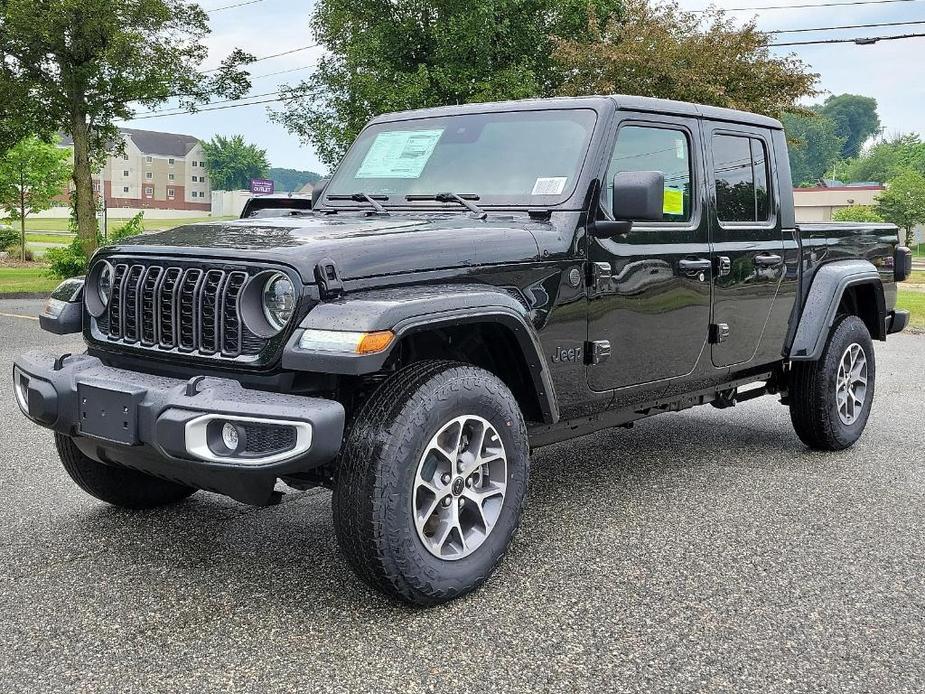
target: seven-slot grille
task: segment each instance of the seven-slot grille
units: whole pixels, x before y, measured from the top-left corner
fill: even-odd
[[[242,322],[240,311],[241,296],[251,274],[244,269],[211,269],[189,268],[114,260],[113,265],[112,295],[105,312],[97,320],[97,327],[109,341],[156,349],[177,349],[182,352],[231,358],[256,355],[263,349],[267,341],[252,334]]]

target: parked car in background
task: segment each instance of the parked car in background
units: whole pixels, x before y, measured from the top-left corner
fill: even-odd
[[[248,199],[239,218],[244,219],[293,216],[306,213],[312,209],[312,201],[311,196],[293,193],[282,194],[257,195]]]

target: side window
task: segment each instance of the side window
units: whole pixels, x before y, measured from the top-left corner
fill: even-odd
[[[766,146],[762,140],[745,136],[713,135],[713,152],[717,218],[724,222],[764,222],[770,220],[770,207],[768,161]]]
[[[686,222],[692,218],[692,182],[689,138],[684,131],[674,129],[633,125],[621,127],[618,133],[613,155],[608,168],[604,191],[604,203],[607,210],[612,209],[613,191],[613,179],[616,174],[622,172],[656,171],[663,172],[665,179],[664,220],[672,222]]]

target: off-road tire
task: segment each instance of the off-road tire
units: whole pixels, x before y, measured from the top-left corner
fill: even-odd
[[[853,445],[864,431],[873,401],[876,371],[873,343],[865,323],[857,316],[850,315],[838,318],[831,329],[821,356],[817,362],[793,362],[790,383],[790,410],[792,423],[798,436],[806,445],[815,450],[836,451],[845,449]],[[839,418],[836,397],[836,381],[840,362],[847,348],[855,343],[863,349],[867,362],[867,390],[864,403],[857,420],[851,424],[846,424]]]
[[[492,374],[477,367],[446,361],[427,361],[409,365],[386,380],[366,401],[354,421],[340,459],[333,501],[334,526],[341,550],[354,571],[365,583],[400,601],[425,606],[441,603],[466,594],[480,586],[497,567],[507,550],[519,524],[527,490],[529,470],[529,448],[525,424],[515,398],[505,384]],[[445,423],[462,414],[482,417],[494,427],[503,442],[507,459],[507,490],[498,520],[480,546],[464,558],[449,562],[427,551],[416,529],[411,510],[414,480],[424,448]]]
[[[67,473],[78,486],[93,497],[113,505],[130,509],[146,509],[174,503],[182,500],[194,493],[196,489],[158,478],[124,467],[100,463],[83,454],[70,437],[55,433],[55,441],[60,459]]]

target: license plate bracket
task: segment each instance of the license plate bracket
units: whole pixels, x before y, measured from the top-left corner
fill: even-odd
[[[120,388],[106,387],[85,383],[78,383],[79,434],[127,445],[135,445],[139,444],[138,433],[138,407],[146,392],[144,388],[125,386]]]

